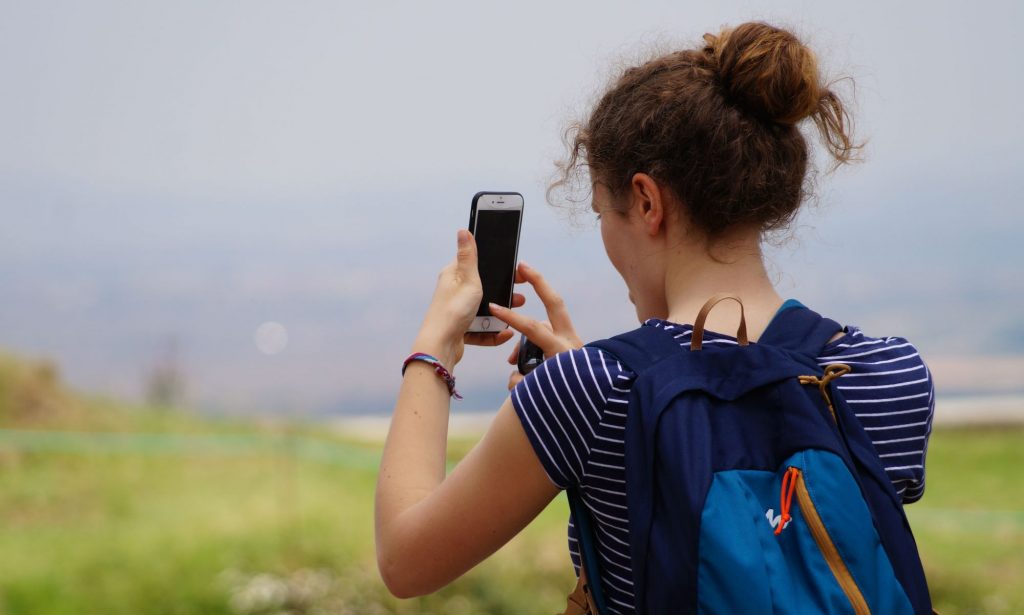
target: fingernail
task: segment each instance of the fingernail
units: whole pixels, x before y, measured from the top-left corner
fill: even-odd
[[[531,268],[526,262],[522,261],[519,262],[520,266],[525,269],[530,270]]]
[[[488,304],[490,309],[491,309],[492,311],[496,309],[501,310],[507,309],[505,307],[492,302]]]
[[[457,242],[461,245],[466,243],[469,239],[469,235],[468,231],[464,229],[460,229],[457,233]]]

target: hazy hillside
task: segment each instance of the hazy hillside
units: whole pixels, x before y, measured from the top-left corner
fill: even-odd
[[[144,400],[153,370],[170,360],[181,373],[185,402],[207,410],[286,413],[295,416],[381,412],[392,403],[398,363],[408,351],[439,268],[450,258],[455,228],[465,222],[464,198],[474,187],[447,187],[447,195],[396,215],[399,227],[378,224],[372,208],[415,198],[404,193],[344,194],[306,202],[275,201],[223,204],[158,200],[144,205],[120,196],[71,187],[38,191],[0,181],[0,211],[7,222],[0,231],[0,345],[27,355],[56,357],[73,386],[135,400]],[[873,334],[907,336],[936,364],[982,360],[996,366],[1021,359],[1024,328],[1015,307],[1024,303],[1024,280],[1016,270],[1024,255],[1009,234],[1023,222],[1004,206],[1006,196],[993,189],[972,220],[1003,220],[980,227],[948,227],[969,195],[932,195],[935,220],[916,217],[914,204],[886,191],[884,184],[871,191],[863,188],[806,216],[792,241],[770,255],[781,291]],[[635,325],[633,310],[589,220],[568,226],[535,189],[529,196],[521,255],[561,288],[585,339],[599,338]],[[502,400],[507,371],[503,350],[471,350],[458,375],[467,400],[457,407],[475,410],[495,408]],[[253,338],[265,322],[279,322],[287,334],[286,345],[276,354],[264,354]],[[981,369],[966,383],[939,377],[940,393],[985,390],[990,369]],[[537,304],[525,309],[539,316]]]

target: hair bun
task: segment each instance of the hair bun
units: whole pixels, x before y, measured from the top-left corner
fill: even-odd
[[[791,125],[813,115],[819,108],[825,89],[820,85],[816,59],[812,52],[790,32],[759,22],[747,22],[733,29],[723,29],[719,36],[704,34],[707,45],[703,50],[715,59],[720,80],[727,97],[755,116],[781,124]]]

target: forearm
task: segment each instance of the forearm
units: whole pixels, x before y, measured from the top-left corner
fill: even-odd
[[[486,434],[452,472],[427,494],[422,492],[411,498],[416,502],[394,518],[385,530],[378,524],[377,560],[381,576],[389,590],[397,597],[408,598],[433,592],[454,580],[503,545],[531,521],[557,494],[557,489],[549,479],[536,455],[514,410],[510,399],[506,399]]]
[[[402,515],[414,507],[436,489],[444,479],[446,470],[446,456],[450,395],[446,385],[429,363],[414,361],[408,365],[399,391],[383,453],[377,486],[376,505],[376,529],[379,555],[400,540]],[[452,367],[454,362],[452,355],[437,344],[417,342],[415,349],[435,355],[445,366]]]
[[[436,487],[444,479],[447,434],[450,397],[447,388],[430,365],[418,361],[410,364],[405,375],[395,407],[382,458],[377,489],[379,515],[387,518],[408,508]]]

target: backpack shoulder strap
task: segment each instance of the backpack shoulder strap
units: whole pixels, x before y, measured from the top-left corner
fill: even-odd
[[[681,351],[679,344],[669,335],[655,327],[649,326],[641,326],[636,329],[613,337],[588,343],[587,346],[597,348],[610,354],[639,376],[661,360]],[[592,520],[580,493],[575,489],[567,489],[567,493],[571,514],[580,546],[581,576],[586,575],[587,592],[592,599],[597,612],[592,615],[603,615],[607,611],[601,579],[596,542]]]
[[[758,343],[777,347],[811,357],[817,357],[821,350],[835,334],[842,330],[842,326],[835,321],[824,317],[800,304],[785,305],[774,317],[767,328],[759,338]]]
[[[636,329],[607,339],[590,342],[587,346],[598,348],[612,355],[625,364],[625,366],[638,375],[663,359],[681,352],[680,344],[664,331],[654,326],[641,326]]]

